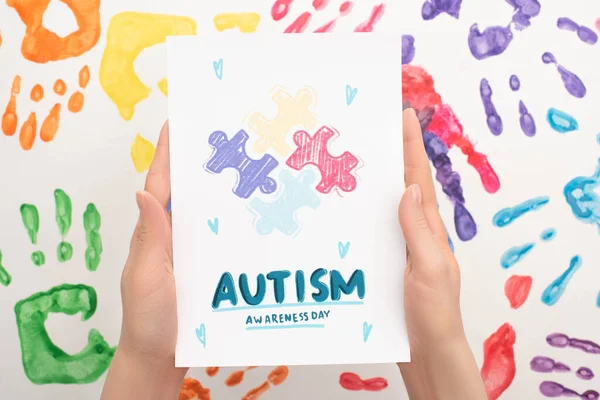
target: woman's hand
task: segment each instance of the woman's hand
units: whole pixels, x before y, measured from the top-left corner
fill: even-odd
[[[175,349],[177,334],[177,317],[175,283],[173,272],[171,232],[171,218],[167,211],[170,195],[169,135],[168,124],[165,124],[160,135],[154,159],[146,179],[145,190],[137,193],[136,198],[140,214],[130,245],[130,253],[123,270],[121,282],[123,317],[120,340],[104,386],[102,398],[112,400],[137,398],[152,399],[177,398],[186,369],[175,368]]]
[[[404,284],[404,306],[412,360],[409,364],[399,364],[411,400],[428,399],[444,399],[483,400],[487,398],[480,375],[464,333],[460,307],[460,274],[458,264],[449,247],[447,233],[439,213],[429,160],[425,151],[420,125],[414,111],[408,108],[403,114],[403,122],[405,177],[407,188],[399,205],[398,216],[407,244],[408,258]]]

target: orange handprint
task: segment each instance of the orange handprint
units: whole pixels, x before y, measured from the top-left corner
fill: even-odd
[[[19,119],[17,113],[17,99],[21,91],[21,78],[18,74],[13,80],[9,101],[2,116],[2,131],[7,136],[12,136],[16,133]],[[49,142],[53,140],[57,133],[60,121],[61,103],[57,102],[50,110],[43,122],[39,131],[40,139],[45,142]],[[38,124],[36,112],[31,112],[19,131],[19,141],[20,145],[23,150],[30,150],[33,146],[36,137]],[[69,111],[76,113],[82,110],[84,103],[84,95],[80,90],[76,90],[70,97],[68,101],[68,107]],[[31,90],[30,99],[36,103],[42,101],[45,95],[45,90],[40,84],[36,84]],[[79,73],[79,86],[81,90],[86,88],[90,78],[90,72],[88,66],[84,66]],[[67,90],[65,82],[59,79],[55,83],[53,88],[56,95],[63,97]]]
[[[43,26],[43,17],[51,0],[7,0],[7,5],[15,9],[26,26],[25,35],[22,42],[21,50],[24,57],[28,60],[38,63],[44,63],[77,57],[92,49],[99,40],[101,31],[100,22],[100,0],[62,0],[72,11],[76,19],[79,29],[65,37],[61,37]]]

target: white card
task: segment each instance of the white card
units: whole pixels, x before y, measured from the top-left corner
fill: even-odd
[[[397,206],[403,192],[401,36],[355,35],[296,35],[262,36],[257,34],[168,38],[168,72],[174,264],[178,299],[178,335],[175,365],[183,367],[210,366],[331,364],[404,362],[410,359],[403,310],[403,276],[405,265],[405,244],[397,218]]]

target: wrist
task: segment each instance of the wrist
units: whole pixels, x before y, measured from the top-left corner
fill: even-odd
[[[154,399],[177,398],[184,378],[188,368],[175,368],[174,357],[158,358],[143,355],[119,343],[109,371],[102,398],[111,399],[126,399],[135,398]]]

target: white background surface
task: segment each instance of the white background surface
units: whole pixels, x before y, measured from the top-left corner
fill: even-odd
[[[462,270],[462,304],[467,334],[479,364],[483,361],[482,342],[506,321],[516,330],[516,378],[502,399],[541,398],[538,388],[541,380],[552,379],[581,392],[600,387],[599,378],[584,383],[572,374],[542,375],[529,370],[529,361],[536,355],[551,356],[577,369],[581,364],[600,372],[600,357],[574,350],[549,348],[544,341],[547,334],[558,331],[570,336],[600,341],[599,309],[594,305],[600,282],[597,227],[576,221],[562,195],[563,186],[574,177],[592,175],[600,152],[595,138],[598,131],[597,106],[600,102],[597,67],[600,61],[598,47],[581,43],[574,33],[557,30],[556,19],[564,15],[590,27],[600,15],[600,4],[591,0],[543,2],[542,11],[527,30],[517,33],[508,50],[500,56],[482,61],[473,59],[466,44],[470,24],[507,26],[513,10],[503,0],[464,0],[459,21],[442,14],[433,21],[423,21],[420,15],[421,1],[388,2],[388,10],[375,29],[379,31],[402,30],[415,36],[417,52],[413,63],[424,66],[435,78],[437,91],[460,119],[467,134],[478,143],[477,149],[488,156],[503,185],[498,193],[490,196],[483,189],[477,175],[456,148],[449,152],[455,169],[461,174],[467,206],[478,224],[479,234],[469,243],[460,243],[452,229],[452,208],[440,191],[440,208],[451,233]],[[166,115],[167,100],[157,89],[137,107],[133,120],[125,123],[98,83],[98,67],[106,41],[105,31],[95,48],[79,58],[41,65],[24,60],[19,50],[24,28],[15,11],[1,3],[0,24],[3,40],[0,50],[0,95],[6,103],[14,74],[22,74],[23,86],[18,111],[22,119],[35,108],[46,113],[53,103],[33,104],[27,97],[32,86],[38,82],[47,87],[60,76],[72,87],[81,65],[90,64],[92,78],[86,92],[86,106],[78,116],[65,113],[56,139],[47,145],[39,140],[30,152],[21,151],[16,137],[0,136],[0,189],[0,243],[4,264],[14,279],[10,287],[0,287],[0,390],[5,398],[97,398],[103,381],[84,386],[34,385],[23,374],[13,307],[17,301],[62,283],[85,283],[97,288],[99,302],[97,313],[85,323],[76,316],[52,315],[46,325],[56,344],[72,354],[84,347],[90,327],[99,329],[109,343],[117,344],[120,324],[119,279],[137,214],[133,193],[143,185],[144,174],[136,174],[129,156],[132,141],[138,132],[154,143]],[[406,399],[395,365],[377,366],[311,367],[292,368],[286,383],[265,393],[264,399],[345,398]],[[104,29],[113,15],[127,10],[187,15],[196,18],[199,32],[213,32],[212,17],[219,11],[257,11],[263,16],[259,31],[279,33],[291,22],[291,16],[279,24],[269,18],[271,1],[211,2],[105,0],[100,10]],[[59,237],[54,218],[53,190],[62,187],[73,200],[73,225],[68,236],[76,251],[71,263],[58,264],[54,256]],[[103,258],[97,273],[86,271],[82,256],[85,240],[81,217],[87,202],[94,202],[102,215]],[[263,382],[270,369],[249,370],[243,383],[234,389],[224,386],[225,371],[209,379],[201,369],[190,373],[212,390],[213,398],[239,398],[251,388]],[[37,204],[41,220],[38,248],[45,251],[48,261],[44,268],[35,268],[29,259],[32,249],[19,216],[19,206],[26,202]],[[495,211],[538,195],[549,195],[550,204],[503,229],[494,228],[490,222]],[[553,307],[544,306],[539,299],[544,288],[562,272],[576,253],[584,260],[560,301]],[[550,243],[541,243],[509,272],[500,268],[500,255],[509,247],[536,240],[543,229],[555,226],[558,236]],[[165,75],[164,44],[144,51],[135,64],[141,79],[152,87]],[[555,67],[540,62],[544,51],[553,51],[559,62],[577,73],[589,89],[585,99],[575,99],[566,93]],[[347,392],[338,385],[340,372],[353,371],[364,377],[385,376],[391,385],[381,393]],[[530,299],[518,311],[511,310],[503,293],[504,281],[514,273],[534,277]],[[479,93],[480,78],[487,77],[494,91],[494,102],[504,121],[504,134],[493,138],[487,127]],[[580,130],[563,136],[551,130],[544,119],[548,107],[556,107],[577,116]],[[65,35],[75,28],[74,19],[61,2],[52,1],[44,23]],[[524,137],[518,123],[518,100],[522,98],[536,120],[538,132],[535,138]],[[357,19],[337,29],[348,31],[366,18],[374,1],[361,1],[355,8]],[[509,90],[508,79],[513,72],[521,78],[522,89],[516,94]],[[337,13],[331,9],[310,26],[315,29]],[[299,11],[310,8],[310,2],[297,0]]]

